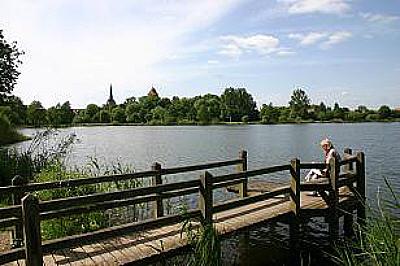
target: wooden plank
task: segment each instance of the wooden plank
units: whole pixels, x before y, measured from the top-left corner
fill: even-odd
[[[235,165],[241,162],[241,159],[234,159],[236,160],[231,160],[216,162],[204,164],[188,166],[176,167],[164,169],[162,169],[162,173],[163,175],[181,173],[193,171],[204,170],[220,167]]]
[[[160,193],[182,189],[189,188],[197,187],[200,185],[199,180],[190,180],[188,181],[183,181],[174,183],[166,184],[159,185],[150,187],[143,187],[120,191],[113,192],[99,193],[89,195],[73,197],[74,198],[65,198],[47,201],[40,203],[40,211],[48,211],[82,205],[89,204],[93,204],[99,202],[110,201],[115,200],[119,200],[136,197],[149,195],[150,194]]]

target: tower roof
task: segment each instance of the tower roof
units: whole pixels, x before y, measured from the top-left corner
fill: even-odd
[[[148,93],[148,96],[155,97],[159,97],[159,96],[155,88],[153,86]]]

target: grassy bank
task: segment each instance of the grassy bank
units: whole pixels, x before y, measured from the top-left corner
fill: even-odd
[[[29,138],[19,133],[11,124],[6,116],[0,115],[0,146],[3,145],[10,144],[22,141],[29,139]]]

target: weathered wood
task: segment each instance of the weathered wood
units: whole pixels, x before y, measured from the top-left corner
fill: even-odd
[[[247,190],[248,184],[248,177],[245,173],[247,170],[247,163],[248,165],[247,158],[247,151],[243,150],[239,152],[239,160],[240,158],[242,162],[237,165],[237,172],[244,172],[244,175],[241,182],[238,184],[239,196],[239,197],[243,198],[248,196]]]
[[[90,213],[91,212],[110,209],[120,207],[132,205],[147,202],[154,201],[159,198],[155,195],[152,195],[137,197],[130,199],[119,200],[115,200],[104,202],[98,202],[94,204],[90,205],[85,205],[81,206],[62,209],[58,209],[44,212],[40,214],[42,220],[46,220],[51,219],[68,216],[76,214]]]
[[[16,224],[14,230],[11,231],[12,246],[14,247],[14,248],[23,246],[23,229],[21,225],[22,224]],[[20,188],[27,184],[28,184],[29,181],[27,177],[23,177],[19,175],[16,175],[12,180],[12,186]],[[21,190],[16,190],[12,195],[13,206],[20,205],[21,205],[21,199],[25,196],[25,192]]]
[[[25,258],[25,249],[23,248],[17,248],[12,250],[3,252],[0,255],[0,265],[1,265],[15,261]]]
[[[148,220],[144,221],[116,226],[99,230],[94,232],[71,236],[60,239],[53,240],[47,241],[42,244],[42,250],[44,254],[50,254],[55,250],[72,247],[79,245],[82,241],[86,241],[86,243],[93,243],[110,238],[116,237],[131,233],[164,226],[176,223],[180,223],[184,220],[181,214],[174,215],[164,216],[157,219]],[[189,210],[185,216],[189,218],[198,218],[201,216],[201,212],[198,210]]]
[[[31,194],[29,194],[22,199],[22,209],[24,229],[25,246],[25,250],[26,262],[27,266],[41,266],[43,263],[43,258],[41,246],[42,242],[41,241],[40,216],[39,215],[39,201],[36,197]]]
[[[291,162],[291,171],[290,169],[291,175],[291,180],[290,185],[291,189],[290,193],[291,205],[291,210],[297,217],[300,213],[300,207],[301,209],[300,202],[300,160],[298,159],[293,159]]]
[[[235,165],[243,161],[240,159],[234,159],[236,160],[231,160],[216,162],[211,163],[203,164],[188,166],[169,168],[162,169],[162,173],[163,175],[170,174],[174,174],[188,172],[201,170],[205,170],[215,168],[227,166]]]
[[[365,207],[366,193],[366,185],[365,164],[365,156],[363,152],[358,152],[357,155],[356,169],[357,179],[356,190],[357,188],[357,195],[359,202],[357,209],[357,222],[360,224],[364,224],[366,216]]]
[[[72,187],[102,183],[120,181],[154,176],[155,172],[153,171],[144,171],[135,173],[125,174],[106,176],[95,177],[75,179],[63,180],[50,182],[36,183],[31,183],[21,186],[16,186],[0,187],[0,194],[27,192],[32,192],[51,189],[56,189]]]
[[[212,176],[207,170],[203,175],[200,176],[200,184],[199,204],[199,208],[202,214],[202,222],[205,224],[211,224],[212,222],[213,208],[213,199]]]
[[[300,230],[301,204],[300,180],[300,160],[296,158],[296,159],[291,160],[291,167],[290,171],[291,175],[290,190],[290,211],[292,214],[292,218],[289,225],[290,242],[294,247],[297,250],[298,243]]]
[[[279,196],[284,196],[290,193],[290,189],[289,187],[285,187],[279,189],[268,192],[258,194],[258,195],[249,196],[245,198],[235,199],[234,199],[230,201],[217,204],[213,207],[214,213],[216,213],[232,209],[243,206],[272,198]]]
[[[275,166],[264,168],[253,170],[249,170],[245,172],[234,173],[230,174],[215,176],[213,179],[213,184],[218,183],[246,177],[249,177],[262,175],[289,170],[290,170],[290,165],[277,165],[279,166]]]
[[[22,212],[21,205],[16,205],[18,206],[9,206],[0,208],[0,219],[5,219],[14,217],[18,217],[21,218]]]
[[[346,212],[342,215],[344,216],[343,228],[344,236],[346,237],[350,237],[354,235],[353,228],[353,214],[348,212]]]
[[[339,164],[341,166],[346,165],[351,163],[355,163],[357,160],[357,159],[356,155],[350,155],[352,156],[347,156],[347,158],[342,158],[344,159],[340,161]]]
[[[153,210],[153,218],[155,218],[162,217],[164,214],[163,205],[163,201],[161,197],[159,196],[162,194],[158,193],[158,198],[153,203],[152,212]],[[161,164],[160,164],[156,162],[152,165],[152,171],[155,171],[156,173],[152,178],[152,184],[153,186],[157,186],[162,184],[162,179],[161,170],[162,172]]]
[[[300,166],[301,169],[321,169],[321,170],[326,168],[326,164],[322,163],[317,163],[314,162],[310,163],[301,163]]]
[[[349,159],[352,155],[352,149],[348,148],[345,148],[344,151],[344,160]],[[349,172],[353,171],[353,165],[352,161],[344,165],[345,166],[344,169],[345,172]]]
[[[240,186],[233,186],[236,185],[241,184],[249,179],[246,178],[248,177],[242,177],[242,178],[231,180],[223,182],[221,182],[213,184],[213,189],[221,188],[225,187],[232,186],[232,190],[233,190],[238,194],[240,195]],[[229,189],[228,190],[229,192]]]
[[[22,219],[20,218],[8,218],[0,221],[0,228],[6,228],[14,226],[20,226],[22,229]]]
[[[331,238],[329,239],[337,239],[339,235],[339,223],[338,206],[339,200],[338,195],[339,193],[337,185],[339,172],[339,165],[335,157],[332,157],[329,162],[329,173],[331,188],[329,191],[329,214],[330,212],[329,219],[329,231]]]
[[[100,193],[82,196],[78,196],[73,198],[65,198],[41,202],[40,207],[40,211],[51,211],[57,209],[61,209],[88,204],[93,204],[99,202],[106,201],[119,200],[136,197],[159,193],[167,192],[182,189],[198,187],[199,185],[199,180],[191,180],[187,181],[183,181],[179,182],[148,187],[144,187],[136,188],[120,191]]]

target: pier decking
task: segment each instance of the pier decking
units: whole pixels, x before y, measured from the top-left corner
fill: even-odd
[[[347,154],[345,160],[338,162],[333,158],[329,165],[330,176],[318,183],[300,183],[300,169],[325,168],[326,164],[302,163],[296,158],[289,164],[247,171],[247,154],[243,151],[239,159],[202,165],[162,169],[159,164],[155,164],[151,171],[113,177],[126,180],[140,176],[148,176],[153,178],[153,185],[148,187],[40,202],[31,194],[25,195],[20,204],[0,209],[0,226],[16,226],[16,235],[23,233],[17,231],[23,229],[24,247],[16,248],[0,254],[0,264],[20,265],[110,265],[139,264],[156,260],[166,253],[172,253],[183,248],[187,245],[185,234],[181,234],[182,222],[187,218],[197,219],[204,224],[213,224],[221,236],[227,234],[276,219],[289,220],[291,237],[295,242],[298,237],[300,224],[311,217],[324,217],[329,226],[329,230],[334,238],[339,234],[339,216],[345,216],[344,231],[350,231],[352,219],[350,210],[357,209],[358,218],[363,219],[365,210],[359,200],[365,198],[365,166],[363,152],[353,156],[350,150],[346,150]],[[40,234],[40,221],[68,215],[135,204],[149,201],[154,203],[154,218],[146,220],[103,229],[94,232],[42,242]],[[238,165],[238,172],[226,175],[212,176],[207,170],[199,179],[166,184],[161,184],[161,175],[202,170],[228,165]],[[186,215],[164,215],[162,199],[191,194],[198,197],[199,208],[187,210]],[[275,187],[264,192],[257,183],[258,190],[249,195],[248,190],[251,186],[251,177],[269,174],[287,170],[290,177],[290,185]],[[63,185],[59,183],[27,184],[0,189],[18,195],[43,189],[54,189]],[[213,199],[213,189],[237,186],[238,198],[223,202],[215,203]],[[80,185],[92,182],[107,182],[112,177],[101,177],[96,179],[70,180],[68,185]],[[310,196],[308,191],[319,191],[319,196]],[[338,173],[343,166],[343,174]]]

